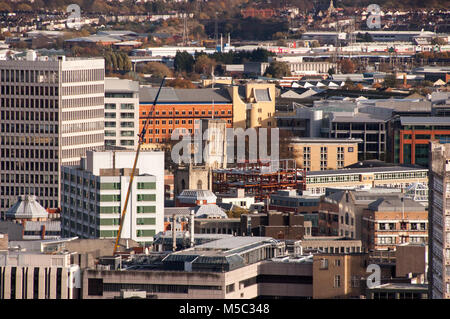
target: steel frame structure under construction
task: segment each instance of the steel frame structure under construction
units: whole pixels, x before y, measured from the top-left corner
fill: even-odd
[[[221,169],[216,169],[212,171],[212,191],[215,193],[226,193],[232,188],[244,188],[246,196],[255,196],[255,200],[262,201],[267,198],[270,194],[279,190],[291,188],[302,190],[306,189],[304,184],[306,171],[296,166],[296,161],[292,159],[282,159],[284,160],[250,163],[249,162],[237,164],[235,168]]]

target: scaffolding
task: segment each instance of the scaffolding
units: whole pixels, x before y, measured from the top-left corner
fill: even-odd
[[[244,188],[246,196],[254,196],[256,201],[263,201],[269,197],[269,195],[279,190],[290,189],[305,190],[305,184],[306,170],[297,168],[296,161],[292,159],[283,159],[285,160],[270,161],[250,163],[248,162],[237,164],[235,168],[221,169],[216,169],[212,171],[212,185],[214,193],[228,193],[231,189],[240,188]]]

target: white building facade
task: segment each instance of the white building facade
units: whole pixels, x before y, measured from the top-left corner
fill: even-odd
[[[106,151],[102,152],[88,151],[85,159],[83,159],[81,167],[63,167],[61,211],[61,220],[62,237],[68,237],[77,236],[81,238],[116,238],[119,229],[120,217],[124,207],[135,153],[126,151]],[[128,238],[136,241],[144,245],[150,244],[155,234],[163,230],[164,218],[164,152],[141,151],[137,166],[137,171],[134,178],[121,234],[121,238]]]
[[[105,145],[110,146],[118,146],[132,149],[136,148],[138,144],[139,124],[139,83],[131,80],[115,78],[105,78]]]

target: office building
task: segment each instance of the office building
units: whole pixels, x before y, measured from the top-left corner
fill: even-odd
[[[365,290],[360,280],[368,275],[366,271],[368,255],[363,253],[337,254],[327,254],[323,253],[314,255],[313,268],[313,299],[354,298],[359,299]]]
[[[62,167],[62,203],[61,207],[62,229],[62,235],[66,237],[75,236],[82,238],[116,238],[124,205],[135,155],[134,152],[124,151],[89,151],[79,167]],[[134,178],[121,235],[121,238],[128,238],[145,245],[151,243],[155,234],[163,230],[164,216],[164,152],[141,151],[137,166],[137,171]]]
[[[429,155],[429,144],[431,140],[443,140],[450,139],[450,117],[434,116],[421,117],[411,116],[401,116],[392,122],[389,134],[392,138],[392,142],[389,151],[391,162],[403,164],[415,164],[428,167]]]
[[[274,211],[268,211],[267,213],[247,214],[241,214],[241,231],[243,236],[266,236],[281,239],[293,239],[297,240],[302,239],[305,235],[307,233],[303,215],[294,213],[294,212],[285,213]],[[311,235],[311,229],[307,232]]]
[[[397,166],[374,167],[358,168],[353,168],[334,170],[307,172],[305,182],[305,190],[314,195],[324,195],[326,188],[371,188],[378,187],[399,188],[404,189],[412,184],[417,183],[428,184],[428,169],[419,166],[405,165],[399,165]]]
[[[296,160],[297,166],[303,168],[307,171],[315,171],[333,169],[340,169],[358,162],[358,145],[363,143],[363,139],[350,138],[346,139],[342,138],[297,138],[292,139],[289,145]]]
[[[215,89],[211,88],[201,89],[176,89],[168,87],[164,87],[161,91],[151,119],[148,124],[148,128],[144,137],[144,143],[148,144],[163,143],[170,143],[173,130],[178,129],[180,134],[189,134],[194,135],[194,125],[197,120],[212,118],[225,120],[227,127],[232,127],[233,123],[233,102],[231,97],[226,89]],[[152,108],[158,89],[149,87],[141,86],[139,93],[140,108],[139,111],[139,126],[141,130]]]
[[[269,195],[269,210],[276,210],[282,212],[294,212],[302,214],[318,213],[319,207],[320,197],[318,196],[299,195],[296,190],[290,189],[286,190],[280,190],[273,193]]]
[[[262,83],[250,82],[242,86],[234,85],[228,88],[229,94],[231,95],[233,103],[233,128],[276,128],[275,113],[275,98],[276,94],[275,89],[275,84],[267,83]]]
[[[0,279],[0,299],[78,299],[80,295],[81,285],[81,272],[79,266],[71,263],[71,258],[72,254],[68,252],[46,253],[35,251],[23,251],[11,249],[0,251]]]
[[[363,220],[363,238],[366,247],[370,250],[395,250],[397,246],[405,243],[428,244],[428,213],[423,205],[408,198],[381,198],[369,204],[367,209],[365,209]]]
[[[450,145],[432,141],[430,144],[430,156],[429,195],[429,263],[428,277],[429,285],[429,297],[432,299],[450,299],[450,214],[448,199],[450,190]]]
[[[264,261],[284,255],[285,244],[269,237],[239,237],[231,236],[211,241],[178,252],[138,257],[129,263],[122,263],[124,270],[119,272],[115,270],[86,269],[83,278],[83,299],[110,299],[120,295],[122,289],[134,289],[146,291],[147,298],[169,299],[249,299],[258,297],[258,285],[259,265]]]
[[[134,149],[138,146],[139,125],[139,83],[131,80],[115,78],[105,78],[105,145],[110,146],[117,146]]]
[[[77,165],[87,150],[104,146],[104,60],[96,58],[86,59],[59,57],[46,60],[38,60],[34,52],[29,51],[25,60],[8,60],[0,61],[0,87],[1,91],[0,108],[2,122],[0,135],[1,141],[0,151],[2,160],[0,170],[1,185],[0,200],[0,211],[3,213],[17,201],[18,196],[30,194],[37,196],[44,208],[58,208],[60,199],[60,167],[66,165]]]

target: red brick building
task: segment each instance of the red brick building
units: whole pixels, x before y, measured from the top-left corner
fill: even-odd
[[[204,89],[176,89],[167,87],[162,89],[155,108],[152,118],[149,122],[148,128],[144,137],[144,143],[165,143],[170,141],[173,130],[177,128],[182,130],[181,134],[186,133],[194,134],[194,124],[196,120],[212,118],[221,119],[227,121],[227,127],[232,127],[233,123],[233,104],[231,96],[226,89],[216,89],[212,88]],[[139,126],[140,126],[140,132],[151,110],[158,88],[145,87],[141,87],[140,92]]]

